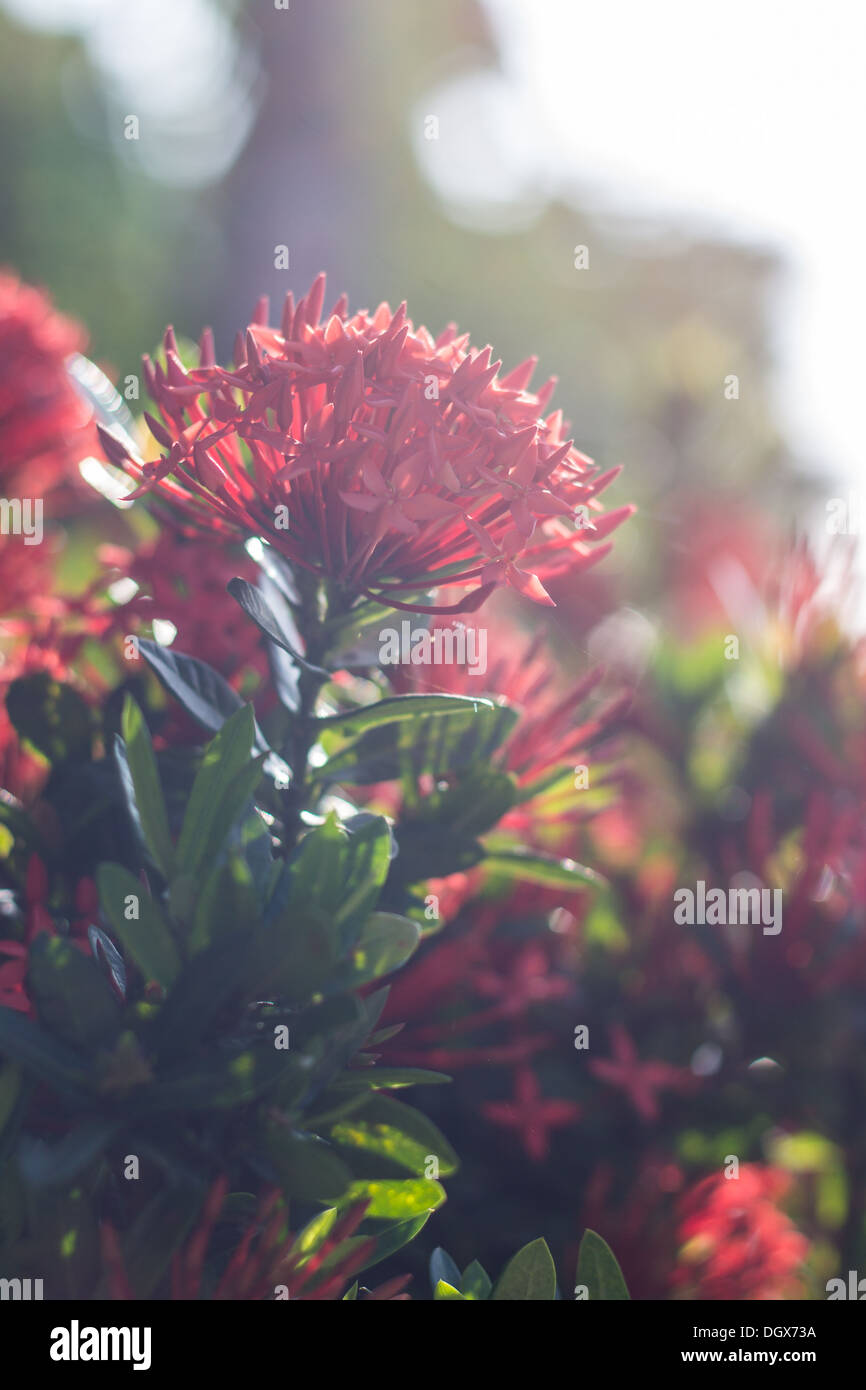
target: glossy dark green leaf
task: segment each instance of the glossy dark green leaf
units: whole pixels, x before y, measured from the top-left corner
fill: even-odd
[[[331,814],[324,823],[306,834],[287,865],[274,897],[265,914],[265,921],[282,920],[300,910],[314,909],[331,922],[344,947],[353,945],[367,917],[374,907],[387,877],[393,851],[393,838],[386,818],[363,813],[342,824]]]
[[[446,1084],[452,1079],[448,1074],[416,1068],[376,1067],[346,1071],[332,1082],[334,1090],[353,1090],[359,1088],[397,1089],[414,1085]]]
[[[255,1045],[227,1057],[219,1055],[167,1071],[159,1077],[158,1084],[142,1090],[136,1100],[137,1114],[158,1114],[173,1111],[201,1111],[225,1109],[247,1104],[276,1087],[282,1073],[293,1064],[293,1057],[257,1041]]]
[[[329,1135],[333,1142],[340,1147],[379,1157],[418,1176],[449,1176],[459,1167],[456,1153],[435,1125],[421,1111],[387,1096],[376,1094],[362,1107],[338,1119],[330,1128]],[[428,1174],[432,1159],[436,1161],[434,1174]],[[438,1277],[450,1277],[442,1272]]]
[[[306,910],[300,905],[284,913],[279,921],[259,926],[247,936],[238,965],[238,982],[260,998],[281,999],[295,1005],[308,1001],[312,995],[324,989],[334,972],[339,956],[339,943],[334,922],[317,910]]]
[[[580,1244],[576,1277],[576,1284],[586,1286],[589,1299],[611,1301],[629,1301],[630,1296],[617,1260],[607,1243],[594,1231],[587,1229]]]
[[[327,677],[331,674],[322,668],[311,664],[302,656],[292,641],[292,635],[280,620],[272,605],[257,588],[242,578],[236,577],[228,582],[228,591],[264,635],[290,655],[296,663],[304,669],[322,677]]]
[[[491,1297],[493,1301],[554,1301],[556,1289],[556,1273],[554,1263],[546,1242],[541,1237],[526,1245],[511,1259],[497,1282]]]
[[[27,977],[28,991],[35,1005],[39,1020],[56,1037],[66,1041],[76,1048],[87,1052],[115,1032],[119,1019],[119,1008],[106,976],[92,958],[83,954],[69,939],[42,933],[34,940],[29,953]]]
[[[366,1218],[405,1220],[436,1209],[445,1199],[445,1192],[438,1182],[425,1179],[360,1180],[352,1183],[346,1191],[344,1205],[352,1205],[357,1202],[367,1202]]]
[[[437,778],[461,773],[472,767],[488,766],[495,751],[505,740],[516,722],[517,712],[511,707],[481,699],[465,701],[449,710],[445,718],[440,714],[424,715],[419,705],[415,717],[371,727],[346,748],[333,748],[333,735],[328,733],[323,741],[331,756],[316,774],[323,782],[339,780],[361,784],[398,778],[413,780],[424,774]],[[454,699],[463,697],[415,697],[407,699]]]
[[[439,1280],[434,1286],[434,1301],[468,1301],[460,1291],[449,1283],[443,1280]]]
[[[251,755],[255,734],[255,723],[251,705],[245,705],[226,720],[219,732],[206,748],[191,791],[177,847],[177,861],[186,873],[195,878],[200,867],[216,857],[230,828],[245,810],[252,790],[258,781],[260,765]]]
[[[213,734],[217,733],[230,716],[243,708],[245,702],[218,673],[202,661],[140,637],[139,644],[141,652],[161,682],[195,720],[204,728]],[[266,752],[267,744],[257,729],[255,744],[257,751]]]
[[[306,1201],[339,1201],[352,1183],[351,1171],[330,1145],[315,1135],[294,1131],[275,1121],[267,1126],[264,1140],[265,1152],[276,1170],[280,1185],[287,1198]]]
[[[547,887],[575,890],[582,885],[601,887],[606,886],[606,880],[594,870],[567,858],[559,859],[542,854],[520,849],[497,849],[492,850],[485,855],[484,866],[486,871],[498,879],[538,884]]]
[[[364,1240],[373,1239],[373,1248],[358,1267],[359,1274],[388,1258],[414,1239],[427,1222],[431,1214],[430,1210],[425,1210],[421,1213],[408,1219],[389,1223],[370,1234],[365,1234]],[[294,1256],[300,1255],[307,1259],[323,1245],[340,1216],[340,1209],[334,1207],[318,1214],[300,1231],[294,1242],[290,1254]]]
[[[0,1008],[0,1054],[4,1059],[20,1064],[22,1070],[63,1091],[69,1097],[86,1097],[88,1082],[88,1068],[86,1059],[65,1044],[60,1043],[30,1019],[15,1010]]]
[[[455,1262],[443,1247],[437,1246],[431,1254],[429,1264],[429,1273],[431,1286],[434,1290],[440,1281],[445,1282],[459,1292],[462,1288],[460,1272]]]
[[[493,710],[493,702],[483,697],[474,699],[458,695],[441,694],[410,694],[386,698],[374,704],[348,712],[322,717],[316,722],[322,730],[337,731],[346,738],[353,738],[384,725],[425,718],[454,716],[470,710],[474,713],[481,709]]]
[[[367,919],[345,965],[341,966],[330,983],[332,988],[354,988],[397,970],[409,960],[419,945],[421,938],[421,928],[409,918],[390,913],[372,913]]]
[[[225,860],[217,864],[207,877],[194,903],[192,923],[187,942],[190,957],[202,951],[219,938],[230,935],[246,923],[251,927],[256,921],[258,909],[252,874],[246,861],[240,853],[228,853]]]
[[[489,1298],[492,1291],[492,1282],[483,1267],[477,1260],[473,1260],[466,1268],[462,1276],[460,1287],[466,1298],[479,1301],[485,1301]]]
[[[158,905],[149,897],[140,881],[124,867],[114,864],[104,864],[98,869],[97,880],[101,901],[115,935],[147,981],[155,981],[167,990],[180,974],[181,960],[169,927]]]
[[[165,879],[170,879],[173,865],[173,850],[166,809],[149,731],[139,707],[131,696],[127,696],[122,713],[122,730],[125,761],[120,761],[121,779],[124,780],[124,771],[128,769],[132,784],[133,802],[150,855]]]
[[[99,1156],[119,1129],[117,1122],[101,1117],[94,1117],[83,1121],[72,1129],[59,1142],[51,1144],[30,1136],[22,1136],[19,1146],[18,1159],[22,1175],[27,1183],[36,1188],[60,1186],[71,1181]]]

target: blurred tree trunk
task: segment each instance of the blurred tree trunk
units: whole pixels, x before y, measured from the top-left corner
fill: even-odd
[[[215,196],[214,216],[225,240],[224,284],[214,325],[225,348],[262,292],[279,302],[288,288],[301,294],[320,269],[329,272],[329,304],[345,289],[355,308],[381,297],[382,286],[370,267],[388,267],[393,246],[408,234],[400,204],[425,198],[409,141],[409,111],[435,66],[463,44],[493,52],[481,5],[474,0],[438,0],[433,8],[392,0],[290,0],[289,10],[279,10],[259,0],[240,20],[259,52],[264,75],[260,112],[247,146]],[[290,270],[275,270],[275,246],[289,247]]]

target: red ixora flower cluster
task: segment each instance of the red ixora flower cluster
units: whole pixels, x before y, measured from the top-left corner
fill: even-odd
[[[785,1172],[758,1164],[741,1165],[737,1178],[716,1174],[701,1181],[685,1195],[680,1207],[681,1223],[679,1228],[680,1260],[674,1275],[674,1287],[689,1291],[693,1297],[705,1300],[769,1300],[797,1296],[797,1272],[808,1254],[809,1243],[777,1205],[790,1183]]]
[[[5,496],[38,498],[68,479],[74,480],[73,468],[79,457],[92,450],[94,444],[83,433],[91,421],[91,412],[74,389],[65,366],[68,356],[84,348],[87,339],[81,326],[57,312],[44,292],[0,271],[0,488]]]
[[[245,335],[238,336],[233,367],[218,366],[209,330],[201,338],[199,366],[188,370],[182,365],[171,328],[165,335],[165,366],[144,359],[145,380],[162,419],[145,416],[163,455],[154,463],[133,457],[118,439],[102,431],[105,454],[139,483],[132,497],[153,491],[189,521],[224,534],[240,532],[265,538],[293,563],[347,590],[415,611],[445,611],[420,604],[420,593],[445,582],[473,590],[449,611],[476,608],[494,588],[506,583],[538,602],[552,603],[542,581],[589,565],[610,547],[596,545],[630,513],[628,506],[603,515],[597,497],[619,470],[603,474],[566,439],[560,411],[545,415],[556,382],[550,381],[535,394],[527,389],[536,361],[531,358],[501,378],[490,348],[474,351],[452,324],[435,340],[424,327],[414,328],[403,306],[350,315],[344,296],[323,319],[324,275],[297,305],[288,294],[278,329],[269,325],[269,301],[261,299]]]

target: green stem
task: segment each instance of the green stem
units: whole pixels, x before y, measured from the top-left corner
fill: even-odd
[[[320,692],[328,677],[302,667],[298,683],[299,706],[292,719],[291,731],[285,752],[292,771],[292,783],[283,795],[283,853],[288,854],[294,846],[302,823],[301,813],[309,808],[310,795],[309,772],[309,754],[317,739],[315,708]],[[314,666],[323,666],[333,637],[333,621],[346,613],[346,601],[339,591],[329,587],[322,593],[318,580],[314,576],[300,575],[298,581],[302,601],[295,614],[297,627],[304,640],[306,659]]]

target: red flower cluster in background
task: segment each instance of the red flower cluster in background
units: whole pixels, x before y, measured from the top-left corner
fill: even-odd
[[[90,410],[74,389],[65,366],[69,355],[83,350],[87,342],[83,328],[55,310],[44,293],[9,274],[0,272],[0,487],[5,497],[38,498],[61,486],[67,493],[78,483],[74,465],[97,446]]]
[[[713,1175],[701,1181],[680,1202],[679,1261],[672,1280],[675,1290],[706,1300],[767,1300],[796,1297],[801,1293],[796,1276],[809,1250],[809,1243],[777,1205],[791,1185],[789,1175],[777,1169],[756,1164],[740,1165],[738,1176]]]
[[[189,538],[174,529],[165,528],[154,541],[140,543],[137,547],[103,546],[100,557],[103,563],[132,580],[139,590],[122,608],[127,631],[134,633],[156,621],[169,622],[177,631],[178,647],[214,667],[230,683],[262,677],[268,667],[259,634],[227,591],[227,584],[235,575],[253,582],[259,570],[240,546],[223,543],[216,550],[200,537]]]

